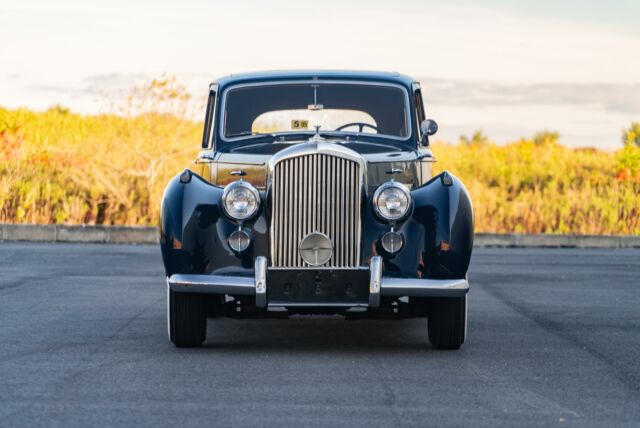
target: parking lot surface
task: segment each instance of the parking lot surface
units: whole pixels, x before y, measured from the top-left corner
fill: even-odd
[[[459,351],[436,351],[427,342],[426,320],[378,321],[347,321],[337,316],[300,316],[285,320],[209,319],[207,344],[197,349],[176,349],[166,337],[166,286],[158,247],[154,246],[0,243],[0,426],[174,425],[179,426],[426,426],[431,425],[516,426],[638,426],[640,422],[640,250],[514,249],[476,249],[470,273],[468,340]]]

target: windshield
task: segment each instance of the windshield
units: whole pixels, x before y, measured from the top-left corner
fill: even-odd
[[[400,87],[389,85],[342,83],[309,83],[305,84],[270,84],[233,88],[227,91],[224,106],[224,124],[223,131],[225,139],[237,139],[267,133],[284,133],[315,132],[315,127],[319,127],[321,132],[345,132],[405,139],[409,136],[408,122],[409,120],[406,91]]]

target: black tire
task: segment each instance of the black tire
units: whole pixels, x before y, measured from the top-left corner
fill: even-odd
[[[193,347],[201,345],[206,340],[206,329],[207,325],[206,308],[206,299],[202,295],[191,293],[181,293],[168,289],[168,331],[170,340],[176,347]]]
[[[445,349],[452,350],[459,349],[464,342],[466,334],[467,302],[466,296],[459,298],[434,298],[430,303],[430,309],[428,319],[428,334],[430,343],[437,349]]]

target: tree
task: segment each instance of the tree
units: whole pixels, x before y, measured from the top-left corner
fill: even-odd
[[[489,138],[484,134],[483,130],[477,130],[470,138],[464,135],[460,137],[461,142],[467,145],[475,145],[479,146],[487,144],[490,142]]]
[[[629,128],[623,130],[623,135],[622,139],[624,146],[634,145],[640,148],[640,122],[632,122]]]
[[[558,132],[554,131],[549,131],[546,130],[536,133],[533,140],[536,145],[556,144],[558,141],[560,136]]]

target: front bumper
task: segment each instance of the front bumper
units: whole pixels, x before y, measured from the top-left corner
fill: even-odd
[[[240,295],[255,296],[256,306],[264,308],[275,306],[349,306],[362,306],[375,308],[380,306],[380,296],[399,297],[462,297],[468,292],[469,284],[466,279],[443,279],[399,278],[382,276],[382,259],[378,255],[372,258],[369,270],[370,274],[368,303],[363,304],[327,302],[295,303],[269,302],[267,296],[267,262],[265,257],[260,256],[256,258],[253,277],[243,276],[209,275],[175,274],[168,278],[168,284],[171,289],[177,292],[188,292],[192,293]]]

